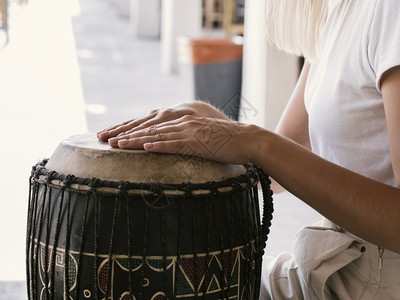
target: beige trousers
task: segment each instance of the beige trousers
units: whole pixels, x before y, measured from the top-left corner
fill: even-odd
[[[371,299],[382,300],[400,299],[400,254],[376,246],[356,238],[344,232],[330,221],[324,219],[314,226],[304,228],[299,232],[295,242],[295,255],[284,253],[275,258],[266,256],[264,257],[260,299],[271,299],[275,300],[292,299],[351,300],[358,299],[367,300]]]

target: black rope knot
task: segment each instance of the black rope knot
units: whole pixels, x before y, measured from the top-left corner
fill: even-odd
[[[152,183],[151,191],[155,197],[159,197],[163,195],[163,191],[165,190],[165,186],[161,183],[159,182],[155,182],[157,183]]]
[[[40,174],[41,174],[40,169],[36,168],[33,170],[32,171],[32,175],[36,181],[37,179],[38,181]]]
[[[64,187],[69,188],[73,182],[74,181],[74,177],[76,176],[70,174],[68,175],[66,175],[63,181],[63,183]]]
[[[253,181],[255,181],[251,179],[252,177],[247,174],[249,172],[246,172],[246,174],[240,175],[239,180],[237,181],[241,182],[245,182],[249,185],[251,186],[253,185]]]
[[[128,193],[129,187],[129,182],[125,181],[121,181],[118,187],[119,191],[118,193],[121,195],[126,195]]]
[[[90,191],[93,192],[97,187],[101,186],[101,182],[100,179],[96,178],[92,178],[89,183]]]
[[[185,184],[183,188],[184,194],[185,197],[187,198],[192,196],[192,193],[193,189],[192,184],[191,182],[187,182],[187,184]]]
[[[213,196],[217,196],[219,192],[218,193],[218,188],[215,181],[210,181],[207,183],[208,187],[209,192],[210,190],[210,195]]]
[[[35,166],[32,166],[31,175],[34,176],[37,171],[37,165],[33,165]]]
[[[53,170],[49,172],[48,172],[45,178],[45,180],[47,183],[51,183],[52,179],[54,179],[56,173],[57,172]]]
[[[243,190],[243,186],[240,184],[241,183],[234,178],[231,178],[230,180],[230,184],[232,187],[234,191],[235,192],[239,192]]]

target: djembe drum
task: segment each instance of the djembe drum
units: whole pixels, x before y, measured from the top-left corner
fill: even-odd
[[[30,183],[30,194],[27,235],[27,278],[29,299],[113,299],[118,300],[145,299],[258,299],[261,271],[261,262],[272,216],[272,200],[268,177],[252,166],[227,165],[182,155],[171,155],[112,149],[107,144],[97,141],[94,135],[79,135],[63,141],[48,161],[44,160],[33,167]],[[257,185],[260,179],[263,187],[264,203],[263,223],[260,219]]]

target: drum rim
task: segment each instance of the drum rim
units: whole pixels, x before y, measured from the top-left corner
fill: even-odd
[[[187,194],[196,195],[200,195],[218,193],[227,193],[237,189],[248,189],[253,188],[259,183],[259,178],[256,167],[251,164],[244,165],[246,171],[244,174],[234,177],[219,181],[209,181],[202,183],[183,182],[179,184],[166,184],[150,182],[151,183],[141,182],[117,181],[105,180],[97,178],[88,178],[75,176],[71,174],[64,174],[45,168],[49,159],[44,159],[32,167],[31,176],[31,180],[53,185],[61,188],[65,187],[78,192],[86,192],[95,190],[100,193],[111,194],[123,193],[132,194],[154,193],[176,195],[178,196]]]
[[[104,180],[117,181],[144,182],[157,182],[179,184],[183,182],[189,181],[193,183],[201,183],[212,180],[219,181],[229,178],[241,175],[246,171],[243,165],[231,164],[226,164],[210,160],[195,156],[176,153],[162,153],[148,152],[144,150],[130,150],[115,148],[111,148],[107,143],[99,141],[94,133],[87,133],[72,136],[62,141],[58,146],[49,159],[47,164],[47,168],[63,174],[73,174],[78,177],[90,178],[95,177]],[[132,170],[138,170],[138,172],[132,172]]]

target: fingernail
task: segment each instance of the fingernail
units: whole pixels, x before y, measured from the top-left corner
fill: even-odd
[[[108,131],[99,131],[97,134],[98,137],[100,138],[104,138],[110,133]]]
[[[151,143],[146,143],[143,145],[145,150],[151,149],[153,146],[153,144]]]
[[[112,142],[117,142],[118,139],[114,137],[112,138],[111,139],[110,137],[109,142],[114,143]]]
[[[118,145],[125,145],[129,143],[129,140],[125,139],[120,140],[118,141]]]

